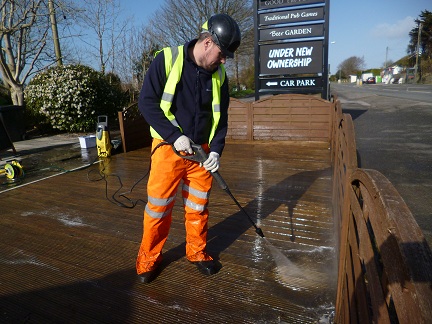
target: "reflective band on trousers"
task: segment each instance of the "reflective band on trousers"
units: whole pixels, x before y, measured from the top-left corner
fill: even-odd
[[[199,198],[204,199],[208,199],[209,197],[209,192],[205,192],[192,188],[189,186],[183,183],[182,190],[190,193],[196,197]]]
[[[170,109],[172,105],[175,91],[177,83],[180,81],[183,67],[184,55],[184,50],[183,52],[184,45],[176,47],[168,47],[156,53],[156,55],[162,51],[164,52],[165,63],[165,67],[167,79],[161,100],[160,107],[164,113],[165,117],[176,127],[180,128],[180,132],[182,130],[175,118],[175,116],[171,113]],[[218,68],[218,70],[212,74],[212,95],[213,93],[212,106],[213,115],[212,122],[212,126],[208,142],[209,144],[214,137],[220,118],[221,88],[225,80],[225,76],[226,74],[224,65],[222,63]],[[162,139],[162,137],[150,126],[150,131],[153,138]]]
[[[183,183],[182,190],[191,194],[198,198],[208,200],[209,196],[209,192],[204,192],[190,187],[184,184]],[[199,212],[205,211],[207,207],[207,203],[205,204],[199,204],[189,199],[183,197],[183,201],[184,205]]]
[[[157,198],[149,196],[148,197],[148,203],[149,203],[155,206],[166,207],[170,205],[173,201],[175,198],[175,196],[167,198]],[[151,207],[147,203],[145,209],[145,210],[147,214],[153,218],[157,218],[161,219],[161,218],[165,217],[171,213],[172,207],[166,210],[161,212],[157,212],[151,209]]]
[[[148,203],[145,208],[145,212],[151,217],[160,219],[165,217],[171,213],[172,208],[169,209],[163,212],[156,212],[150,209],[148,205]]]
[[[194,210],[199,212],[203,212],[207,207],[207,205],[198,204],[186,198],[183,198],[183,201],[184,205]]]

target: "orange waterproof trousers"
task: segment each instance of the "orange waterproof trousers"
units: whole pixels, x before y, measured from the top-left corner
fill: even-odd
[[[168,236],[172,218],[172,212],[179,184],[183,179],[182,190],[183,203],[185,212],[186,244],[186,256],[189,261],[207,261],[213,259],[206,252],[208,221],[209,212],[207,208],[213,176],[196,162],[181,158],[175,153],[170,145],[163,145],[156,149],[152,156],[151,169],[147,186],[148,200],[144,213],[144,227],[142,240],[138,254],[136,265],[138,274],[154,270],[162,259],[162,249]],[[153,138],[152,151],[162,141]],[[203,145],[204,150],[208,152],[208,145]]]

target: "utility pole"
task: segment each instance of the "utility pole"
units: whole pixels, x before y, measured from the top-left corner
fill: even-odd
[[[57,64],[58,66],[62,66],[63,65],[61,52],[58,33],[57,26],[57,24],[53,0],[48,0],[49,6],[49,10],[51,25],[52,32],[53,36],[54,46]]]
[[[419,56],[420,44],[421,40],[422,22],[419,22],[418,33],[418,39],[417,43],[416,58],[415,71],[415,75],[414,79],[416,83],[418,83],[417,76],[418,72]]]
[[[388,45],[386,48],[386,53],[385,64],[384,68],[387,68],[388,56]]]

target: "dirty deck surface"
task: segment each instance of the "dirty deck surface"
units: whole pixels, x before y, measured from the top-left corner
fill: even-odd
[[[143,203],[139,202],[135,208],[124,208],[112,203],[113,197],[128,206],[129,202],[115,194],[117,190],[133,200],[146,199],[145,179],[129,191],[148,170],[150,152],[149,148],[113,155],[110,159],[76,171],[62,173],[92,161],[96,151],[82,150],[75,145],[57,149],[59,167],[49,161],[49,152],[22,160],[28,172],[22,182],[10,185],[3,183],[0,189],[0,322],[15,323],[47,323],[51,322],[80,323],[305,323],[328,322],[334,307],[336,274],[335,237],[331,213],[331,165],[328,145],[323,143],[265,142],[245,142],[231,141],[226,145],[220,171],[234,196],[263,231],[265,238],[261,238],[228,195],[215,184],[211,194],[208,250],[222,265],[220,272],[210,277],[203,276],[184,258],[185,234],[180,200],[176,203],[170,235],[165,248],[161,274],[152,283],[145,285],[136,281],[135,260],[142,234]],[[99,180],[102,173],[106,180]]]

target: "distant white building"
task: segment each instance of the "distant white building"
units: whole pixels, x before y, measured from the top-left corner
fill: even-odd
[[[394,66],[388,67],[383,70],[382,70],[381,74],[382,78],[382,82],[386,84],[395,83],[397,83],[401,78],[401,74],[403,70],[403,68],[401,66],[395,65]]]

